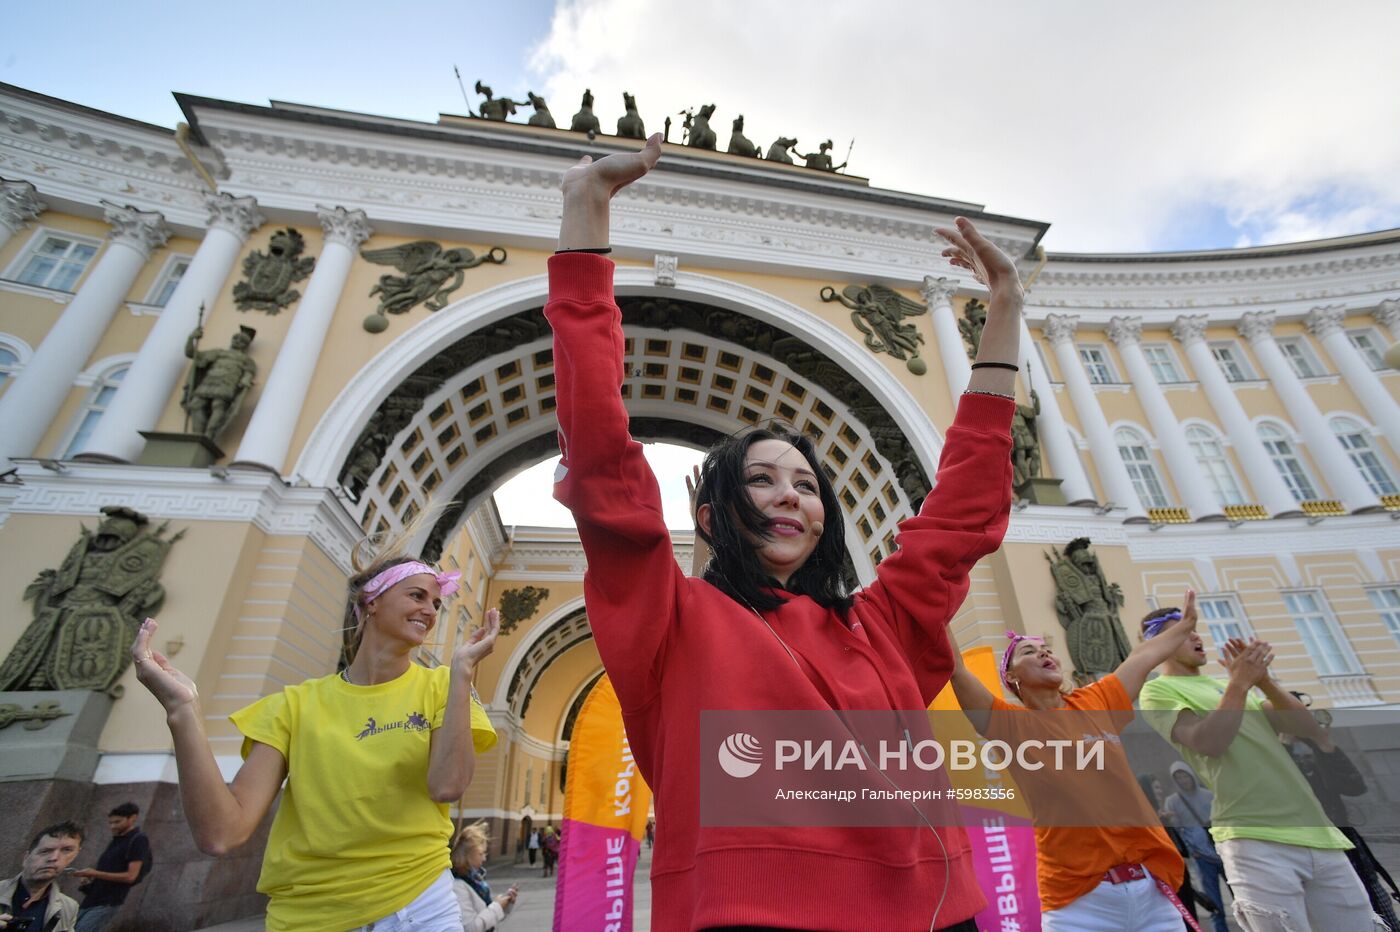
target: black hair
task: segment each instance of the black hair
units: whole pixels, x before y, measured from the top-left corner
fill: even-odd
[[[83,828],[73,821],[64,821],[47,826],[39,831],[30,842],[26,853],[32,853],[38,846],[44,837],[52,837],[57,839],[68,838],[76,838],[81,846],[84,837]]]
[[[1152,621],[1175,612],[1181,612],[1180,608],[1172,606],[1168,606],[1152,610],[1142,617],[1140,624],[1140,628],[1144,630]]]
[[[1141,789],[1148,802],[1155,807],[1159,807],[1163,804],[1163,800],[1157,794],[1153,787],[1153,783],[1158,781],[1155,776],[1149,774],[1139,773],[1136,778]]]
[[[125,802],[115,807],[109,811],[108,815],[124,818],[127,818],[138,815],[140,811],[138,806],[133,802]]]
[[[754,504],[748,490],[744,466],[748,449],[762,440],[777,440],[790,444],[802,454],[816,476],[820,500],[824,510],[823,531],[807,561],[787,580],[786,591],[810,597],[825,608],[834,608],[844,616],[853,602],[847,588],[845,568],[848,561],[841,507],[833,487],[818,458],[812,441],[788,425],[775,423],[723,439],[709,450],[702,465],[695,506],[711,505],[709,532],[697,526],[697,532],[711,549],[711,556],[703,571],[703,578],[737,601],[759,611],[776,609],[784,601],[769,590],[782,587],[762,569],[752,539],[770,539],[766,518]]]

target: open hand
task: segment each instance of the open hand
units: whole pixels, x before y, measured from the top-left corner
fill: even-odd
[[[1257,685],[1268,677],[1268,668],[1273,659],[1273,650],[1270,644],[1264,641],[1254,640],[1248,643],[1239,638],[1231,638],[1222,649],[1222,663],[1229,672],[1231,680],[1249,687]]]
[[[162,653],[151,648],[150,643],[152,637],[158,628],[158,623],[148,617],[141,625],[131,651],[138,681],[160,702],[168,715],[198,700],[197,689],[193,680],[174,667]]]
[[[958,217],[955,222],[956,229],[942,227],[936,228],[936,232],[951,245],[941,252],[955,266],[969,271],[994,294],[1006,291],[1021,292],[1021,285],[1018,273],[1012,260],[998,247],[980,233],[969,219]]]
[[[657,133],[649,137],[641,151],[613,154],[596,161],[590,156],[586,155],[576,164],[564,172],[562,186],[565,197],[577,194],[602,196],[609,199],[620,190],[647,174],[657,163],[661,156],[661,134]]]
[[[473,630],[465,642],[454,651],[453,662],[454,668],[465,666],[474,669],[476,665],[493,651],[500,627],[500,614],[497,608],[487,610],[483,625]]]
[[[697,495],[701,479],[701,466],[695,465],[691,474],[685,477],[685,483],[687,490],[691,517],[694,524],[698,527],[697,506]]]

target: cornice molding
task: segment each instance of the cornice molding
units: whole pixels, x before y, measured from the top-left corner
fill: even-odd
[[[1386,513],[1329,517],[1314,526],[1305,518],[1274,518],[1267,521],[1250,521],[1233,528],[1214,522],[1162,526],[1153,532],[1145,525],[1125,525],[1129,554],[1133,560],[1160,560],[1219,559],[1246,556],[1269,556],[1282,553],[1297,556],[1313,553],[1379,551],[1395,548],[1397,522]]]
[[[33,460],[16,461],[19,481],[0,485],[0,526],[12,514],[71,515],[95,521],[104,505],[126,505],[157,519],[251,522],[267,534],[309,537],[348,575],[351,549],[364,533],[334,495],[326,488],[288,487],[280,480],[258,470],[229,469],[225,480],[216,478],[207,470],[75,462],[65,462],[63,473],[50,472]]]

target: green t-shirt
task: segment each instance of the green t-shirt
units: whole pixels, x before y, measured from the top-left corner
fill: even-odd
[[[1219,757],[1210,757],[1171,742],[1215,794],[1211,815],[1211,834],[1216,843],[1235,838],[1260,840],[1320,849],[1348,849],[1352,845],[1327,817],[1307,781],[1290,756],[1267,719],[1258,696],[1248,694],[1242,724],[1228,751]],[[1146,683],[1140,694],[1140,706],[1148,723],[1169,741],[1180,710],[1188,710],[1204,715],[1219,707],[1227,682],[1207,676],[1160,676]]]

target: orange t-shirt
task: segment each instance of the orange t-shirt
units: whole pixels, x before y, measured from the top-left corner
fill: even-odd
[[[994,713],[1033,711],[994,697],[989,737],[1014,742],[1018,738],[1062,738],[1077,741],[1096,737],[1105,741],[1104,769],[1069,773],[1050,770],[1051,754],[1038,755],[1048,763],[1042,770],[1026,770],[1013,761],[1014,778],[1033,811],[1058,807],[1057,824],[1036,827],[1037,873],[1042,912],[1065,907],[1097,886],[1107,871],[1123,864],[1140,864],[1175,891],[1182,884],[1184,862],[1138,786],[1117,734],[1131,721],[1132,702],[1116,676],[1111,674],[1096,683],[1067,693],[1063,708],[1080,712],[1127,712],[1110,716],[1061,716],[1055,710],[1038,713],[1033,727],[1019,728],[1009,716]],[[1103,821],[1119,825],[1066,825],[1076,808],[1088,812],[1103,805]]]

